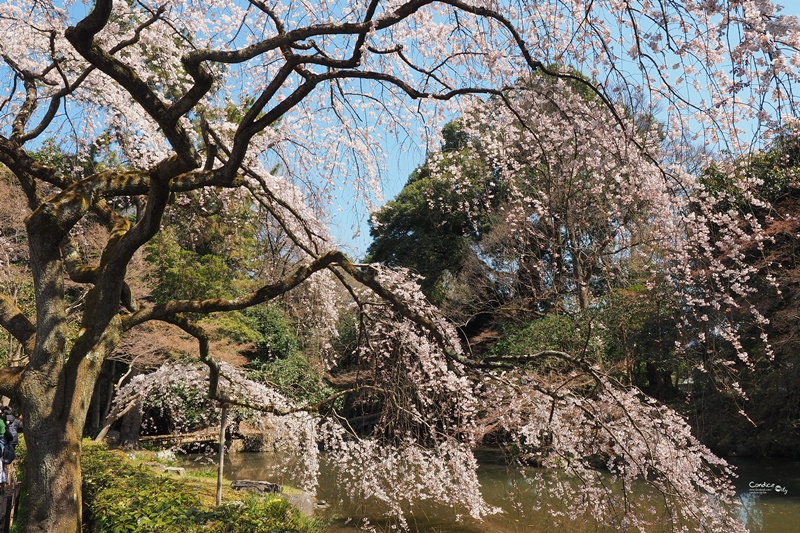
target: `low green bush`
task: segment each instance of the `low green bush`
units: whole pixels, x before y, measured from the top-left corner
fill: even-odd
[[[298,510],[285,501],[275,496],[263,497],[248,495],[241,501],[232,501],[216,507],[203,501],[203,494],[210,495],[213,485],[198,479],[180,479],[158,473],[146,466],[132,463],[122,454],[97,445],[86,445],[82,460],[83,478],[84,531],[99,533],[147,532],[172,533],[290,533],[310,533],[319,530],[315,522],[302,516]]]

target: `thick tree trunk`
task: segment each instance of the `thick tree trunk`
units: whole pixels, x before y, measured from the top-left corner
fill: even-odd
[[[46,372],[29,371],[23,380],[21,399],[25,423],[25,439],[27,451],[25,466],[28,500],[27,533],[80,533],[82,516],[81,477],[80,461],[83,430],[95,381],[99,372],[95,370],[88,372],[73,372],[74,368],[68,363],[55,377]]]
[[[28,368],[23,378],[21,399],[25,428],[24,433],[27,452],[25,463],[26,481],[28,496],[26,533],[81,533],[81,471],[80,466],[82,434],[97,372],[71,372],[70,364],[61,370],[55,375],[48,369],[40,370]]]
[[[81,479],[80,461],[82,436],[91,398],[103,358],[108,352],[114,338],[114,327],[108,327],[99,342],[90,344],[94,349],[79,351],[84,357],[72,357],[63,365],[41,365],[38,369],[29,365],[23,376],[19,392],[25,422],[26,462],[26,481],[28,494],[27,523],[26,533],[80,533],[82,516]]]
[[[138,449],[139,445],[140,431],[142,423],[143,414],[141,405],[137,404],[134,408],[129,411],[123,416],[118,444],[121,447],[127,449]]]
[[[26,469],[26,480],[28,491],[28,502],[27,533],[79,533],[81,529],[81,473],[80,469],[81,443],[80,429],[71,424],[53,420],[32,422],[29,416],[26,420],[25,436],[27,448]]]
[[[100,393],[104,383],[103,384],[102,373],[101,378],[97,380],[94,388],[93,399],[90,410],[90,418],[89,425],[87,429],[91,432],[99,431],[101,424],[102,394]]]

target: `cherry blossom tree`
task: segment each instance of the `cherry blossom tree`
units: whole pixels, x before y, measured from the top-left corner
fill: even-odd
[[[209,366],[211,398],[233,402],[219,386],[220,373],[197,315],[238,310],[274,299],[302,284],[313,284],[331,305],[316,310],[313,319],[335,325],[334,283],[344,284],[371,328],[370,342],[360,356],[373,362],[375,383],[361,384],[396,400],[372,438],[359,440],[333,429],[327,438],[331,451],[365,459],[362,491],[372,491],[396,508],[397,494],[379,487],[404,487],[441,500],[452,496],[434,490],[434,472],[448,472],[465,486],[458,503],[476,518],[491,512],[478,493],[470,429],[480,404],[515,390],[547,411],[509,425],[540,449],[532,428],[545,423],[552,431],[555,464],[583,465],[589,448],[583,419],[614,444],[608,466],[619,477],[670,480],[655,488],[677,497],[693,527],[732,530],[735,526],[715,504],[726,501],[725,486],[712,481],[714,460],[687,435],[681,420],[616,387],[585,361],[561,353],[593,386],[573,390],[520,378],[498,391],[482,385],[510,361],[472,362],[457,335],[429,306],[406,274],[353,263],[333,244],[325,225],[331,199],[344,189],[368,206],[375,199],[391,142],[434,138],[443,120],[492,98],[508,105],[498,111],[501,122],[532,109],[516,106],[506,97],[534,73],[584,85],[598,100],[593,123],[572,112],[577,104],[566,94],[552,96],[564,110],[562,121],[549,120],[540,126],[579,139],[595,139],[578,156],[626,177],[619,187],[655,192],[683,224],[661,230],[674,243],[674,277],[697,288],[694,307],[734,304],[727,292],[746,293],[748,268],[736,259],[737,246],[759,232],[712,208],[684,211],[680,198],[694,197],[701,207],[714,201],[699,194],[678,153],[668,158],[653,150],[619,106],[618,92],[640,95],[653,115],[661,108],[667,139],[677,144],[704,143],[736,154],[757,143],[795,109],[800,37],[797,20],[783,15],[767,0],[621,2],[561,0],[543,2],[431,0],[197,2],[192,0],[64,2],[13,0],[0,5],[0,50],[4,82],[0,97],[0,158],[27,199],[25,226],[36,310],[28,313],[7,294],[0,295],[0,324],[16,339],[27,358],[24,364],[0,369],[0,391],[20,404],[26,419],[29,531],[73,533],[80,530],[80,450],[86,412],[102,364],[132,329],[156,320],[174,324],[198,340],[199,358]],[[201,198],[250,195],[293,242],[292,264],[251,292],[239,297],[141,303],[129,279],[129,262],[165,225],[165,208],[191,193]],[[101,220],[110,232],[99,257],[83,256],[77,242],[88,220]],[[422,480],[391,478],[400,459],[435,465]],[[33,156],[49,139],[75,163],[61,167]],[[103,169],[80,163],[100,148],[114,152],[118,165]],[[89,288],[80,306],[71,306],[65,291],[65,278]],[[597,507],[602,483],[586,481],[584,505]],[[712,216],[728,232],[712,242],[703,219]],[[492,162],[514,165],[503,143],[495,142]],[[519,142],[537,142],[522,129],[510,136]],[[655,435],[680,435],[651,448]],[[574,71],[585,72],[593,81],[577,80]],[[607,147],[615,148],[611,161],[603,161]],[[544,396],[525,394],[531,386]],[[732,261],[718,259],[722,248]]]
[[[628,153],[626,143],[605,143],[614,136],[598,134],[606,127],[616,127],[612,117],[604,113],[605,104],[589,92],[576,73],[576,80],[565,82],[538,75],[526,82],[519,93],[508,91],[503,98],[475,104],[463,117],[445,127],[442,151],[429,155],[426,165],[414,173],[398,198],[373,215],[371,234],[376,238],[369,250],[371,260],[410,267],[425,276],[426,293],[442,302],[452,318],[468,323],[473,316],[490,313],[522,320],[550,312],[587,311],[593,298],[617,284],[626,260],[666,238],[649,229],[671,223],[675,203],[658,168]],[[660,153],[661,130],[651,117],[639,117],[633,109],[623,107],[632,126],[643,123],[638,139],[651,145],[642,155]]]

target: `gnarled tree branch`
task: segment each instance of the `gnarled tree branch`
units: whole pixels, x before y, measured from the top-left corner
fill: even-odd
[[[0,294],[0,325],[5,329],[20,343],[27,354],[32,352],[35,340],[36,330],[35,324],[31,322],[17,306],[15,302],[8,296],[4,294]]]
[[[231,299],[178,300],[144,309],[131,315],[123,320],[123,326],[126,330],[150,320],[170,321],[175,317],[184,313],[199,313],[206,314],[214,312],[241,310],[270,300],[289,291],[310,277],[314,273],[324,269],[335,263],[340,264],[349,263],[343,253],[338,251],[332,251],[312,261],[298,266],[295,271],[280,281],[263,287],[243,297]]]

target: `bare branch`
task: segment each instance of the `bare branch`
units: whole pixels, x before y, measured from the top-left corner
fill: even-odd
[[[23,377],[26,366],[16,366],[14,367],[8,367],[0,368],[0,394],[13,398],[16,398],[18,393],[18,389]]]
[[[97,1],[92,11],[74,27],[67,28],[65,36],[80,54],[88,61],[124,87],[129,93],[161,127],[166,137],[179,156],[184,171],[197,167],[199,159],[187,132],[177,124],[180,115],[172,111],[136,73],[132,68],[124,64],[94,42],[94,37],[107,23],[111,13],[111,1]],[[196,102],[201,96],[197,92],[210,85],[199,69],[195,69],[194,75],[201,80],[199,89],[190,91],[191,95],[180,107],[184,108],[191,102]],[[159,16],[161,10],[154,16]]]
[[[37,102],[37,98],[36,81],[30,73],[22,71],[18,71],[18,75],[22,76],[26,94],[25,102],[21,107],[14,121],[12,128],[11,141],[18,141],[23,135],[25,126],[36,108]],[[6,61],[13,67],[10,59],[6,58]]]
[[[379,392],[384,394],[389,391],[372,385],[360,385],[333,394],[325,398],[314,404],[302,405],[287,409],[280,409],[274,406],[262,405],[226,396],[210,396],[210,398],[216,400],[232,405],[254,410],[263,413],[274,414],[278,416],[287,416],[294,413],[305,412],[313,413],[318,411],[324,406],[332,403],[344,396],[367,390]]]
[[[20,343],[27,354],[32,352],[35,341],[36,327],[24,314],[10,297],[4,294],[0,294],[0,325],[5,329]]]

